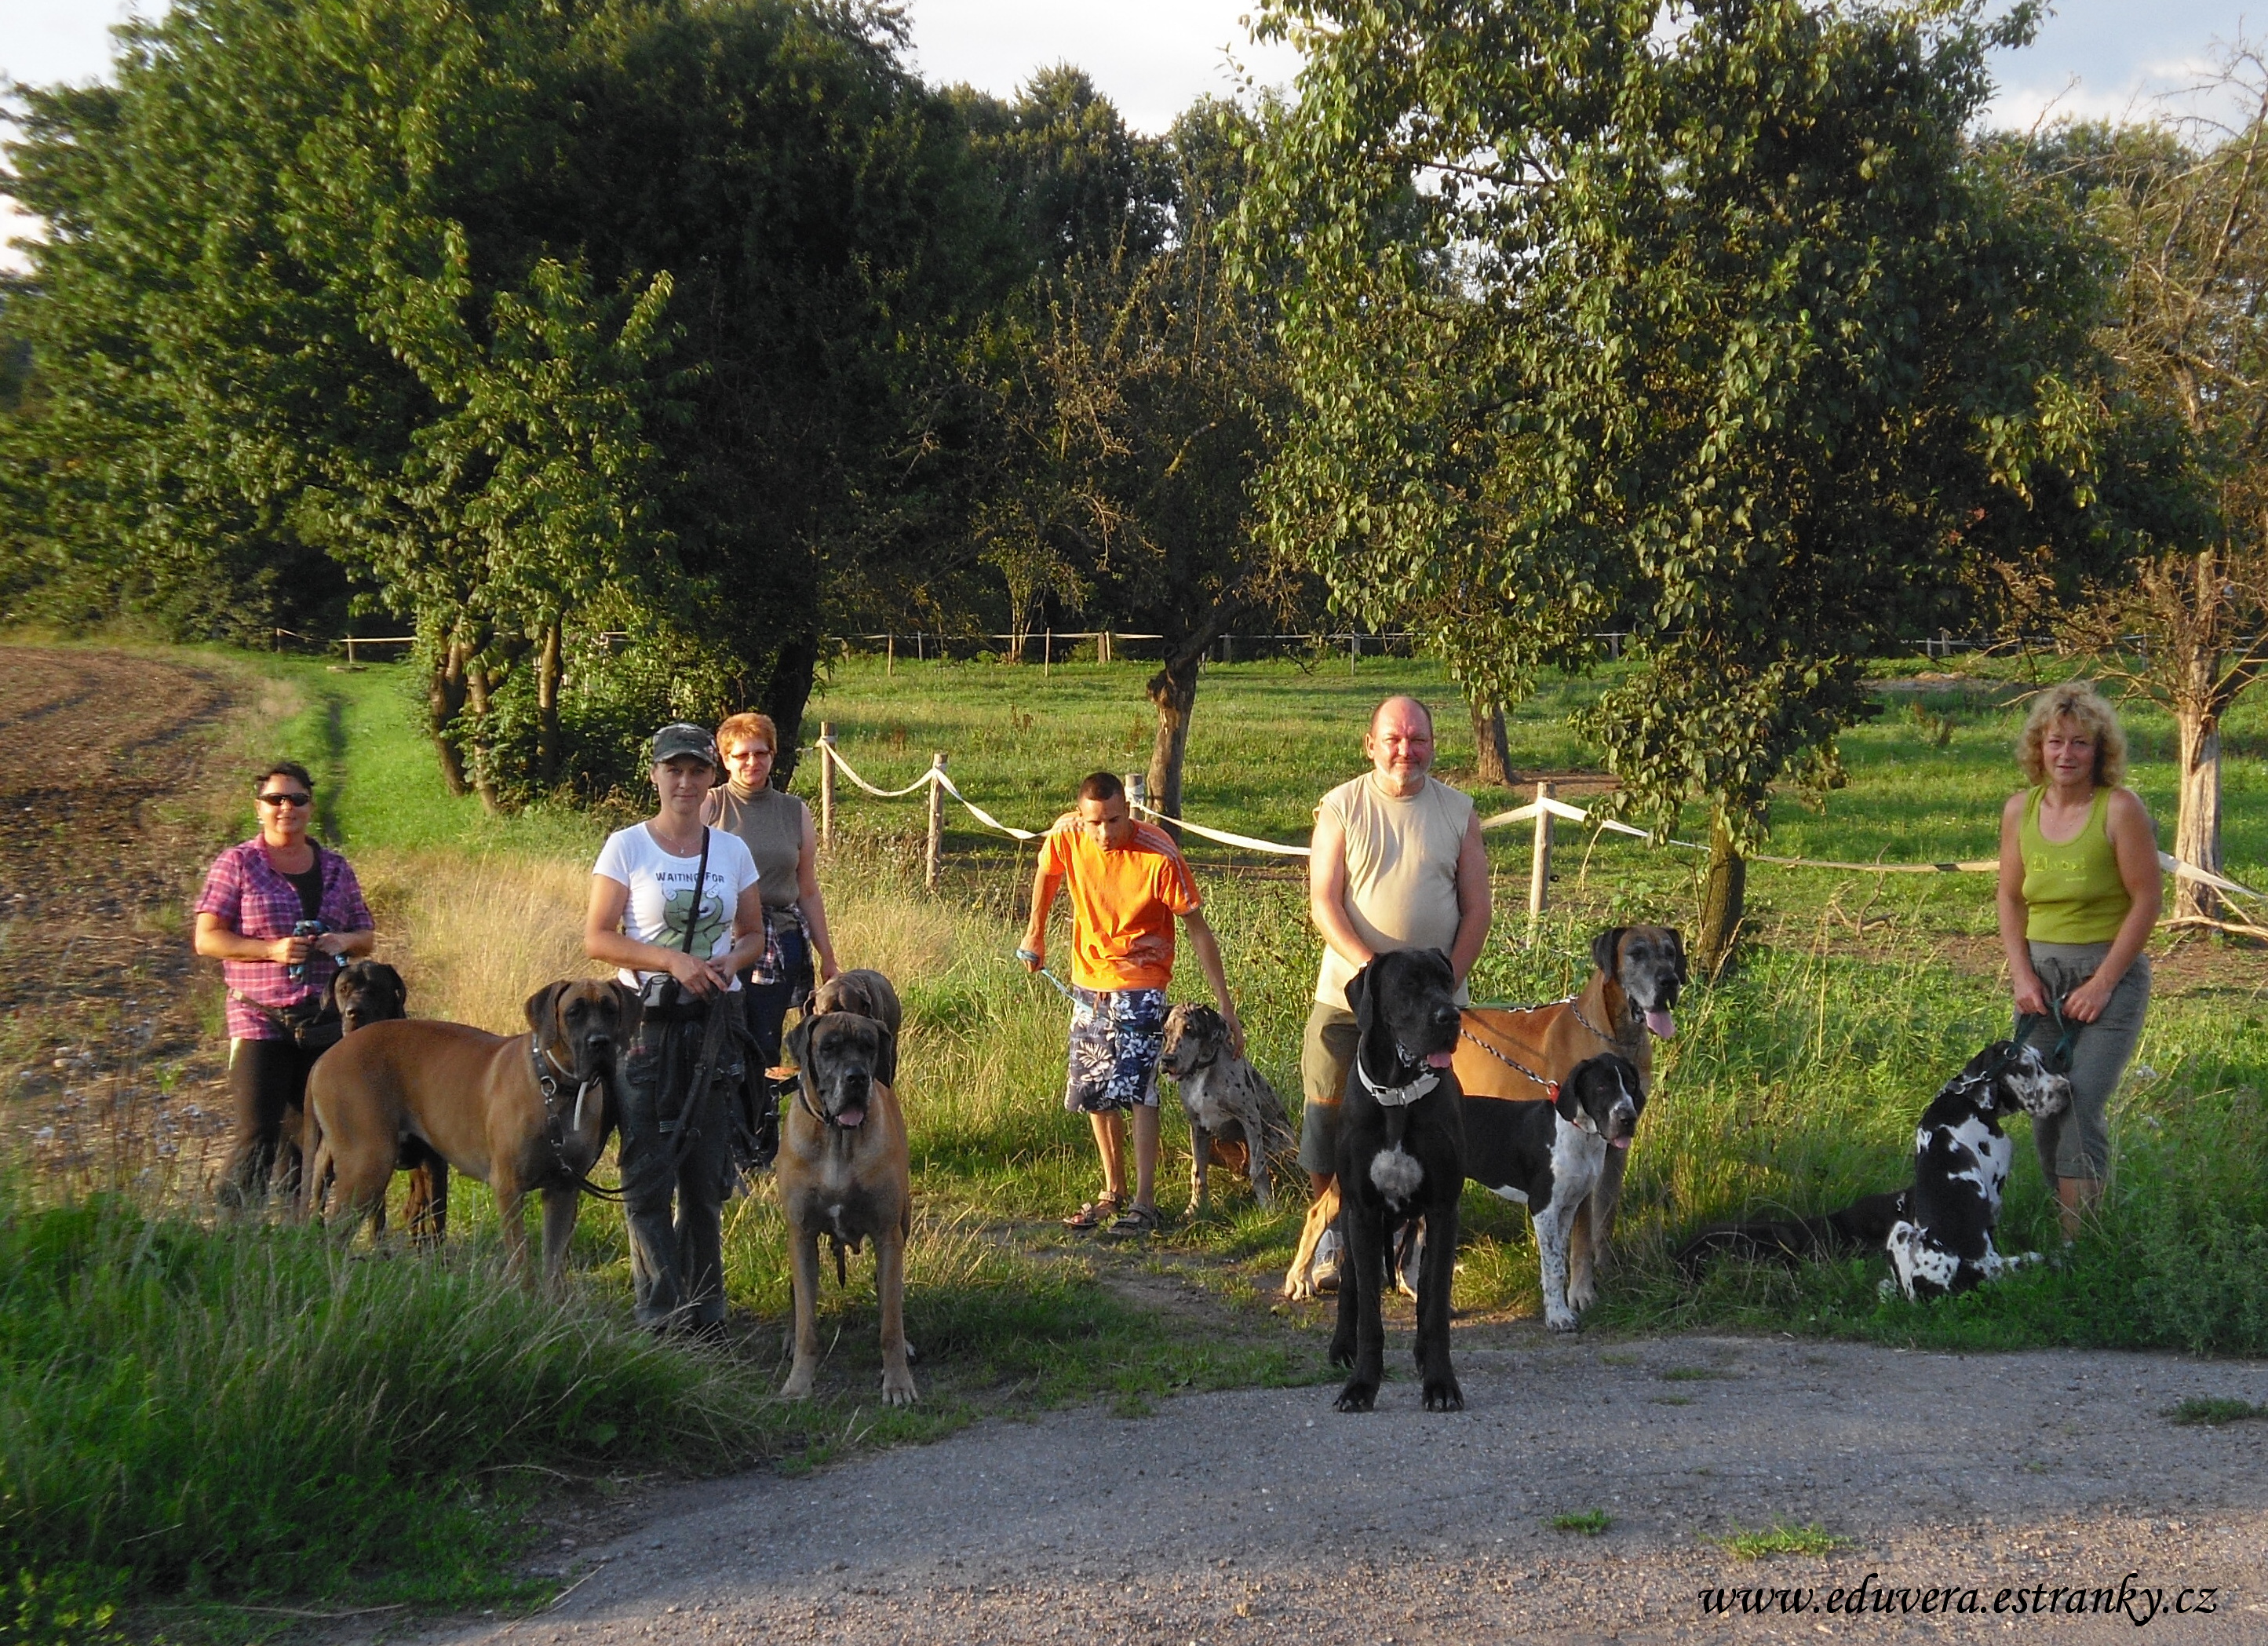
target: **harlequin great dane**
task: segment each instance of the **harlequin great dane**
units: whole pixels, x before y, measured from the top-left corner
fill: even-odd
[[[1680,933],[1666,926],[1642,925],[1610,927],[1595,935],[1590,947],[1594,970],[1581,993],[1568,1000],[1528,1008],[1467,1008],[1453,1066],[1465,1096],[1537,1102],[1589,1057],[1610,1052],[1623,1057],[1638,1071],[1641,1094],[1650,1093],[1653,1040],[1675,1035],[1674,1010],[1688,971]],[[1578,1313],[1588,1308],[1595,1296],[1595,1266],[1611,1232],[1628,1151],[1612,1151],[1570,1233],[1568,1302]],[[1338,1192],[1336,1185],[1312,1205],[1284,1286],[1285,1296],[1296,1299],[1314,1295],[1308,1279],[1316,1243],[1338,1214]]]
[[[1702,1231],[1680,1251],[1675,1261],[1689,1279],[1714,1253],[1794,1258],[1843,1249],[1881,1249],[1889,1256],[1893,1276],[1882,1283],[1916,1300],[1963,1292],[2040,1258],[2036,1252],[2003,1257],[1993,1239],[2013,1149],[1998,1118],[2022,1110],[2038,1122],[2066,1111],[2072,1097],[2069,1081],[2049,1067],[2036,1047],[2003,1040],[1984,1047],[1935,1095],[1916,1129],[1915,1178],[1905,1191],[1869,1196],[1840,1211],[1820,1217],[1720,1226]]]
[[[308,1079],[309,1210],[324,1211],[328,1176],[336,1175],[329,1199],[382,1230],[385,1195],[406,1137],[423,1143],[458,1170],[486,1181],[495,1193],[507,1251],[530,1285],[536,1278],[519,1210],[527,1193],[540,1190],[543,1199],[543,1276],[555,1288],[561,1281],[582,1188],[619,1111],[619,1054],[634,1037],[643,1012],[637,993],[609,980],[549,984],[524,1004],[530,1033],[506,1037],[460,1023],[423,1020],[377,1022],[348,1036],[315,1064]]]

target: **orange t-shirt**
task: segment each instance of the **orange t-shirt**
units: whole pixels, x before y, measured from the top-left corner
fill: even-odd
[[[1108,991],[1168,987],[1174,963],[1175,917],[1197,912],[1201,901],[1187,865],[1169,836],[1149,823],[1138,822],[1126,847],[1108,852],[1096,846],[1072,813],[1057,821],[1042,844],[1039,867],[1043,874],[1064,876],[1072,909],[1073,983],[1092,990]],[[1130,957],[1138,944],[1144,948],[1144,958]]]

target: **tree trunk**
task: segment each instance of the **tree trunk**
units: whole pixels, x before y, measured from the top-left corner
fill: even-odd
[[[1500,705],[1484,705],[1476,698],[1469,698],[1469,705],[1476,750],[1476,779],[1481,783],[1508,786],[1516,781],[1509,764],[1508,744],[1503,711]]]
[[[1705,884],[1700,928],[1695,946],[1695,958],[1702,975],[1712,978],[1722,975],[1730,964],[1744,914],[1746,858],[1736,849],[1727,808],[1720,805],[1712,819],[1710,859]]]
[[[1167,831],[1179,841],[1184,758],[1201,667],[1211,638],[1209,634],[1170,653],[1164,667],[1148,680],[1146,690],[1157,712],[1157,728],[1146,778],[1150,806],[1163,816]]]
[[[775,784],[784,790],[794,775],[800,747],[800,727],[815,679],[821,639],[814,632],[790,639],[782,646],[765,688],[762,708],[776,724],[778,740],[774,764]]]
[[[493,754],[486,741],[484,722],[490,708],[490,676],[484,661],[468,660],[465,671],[467,711],[473,716],[475,724],[472,754],[472,784],[485,810],[492,814],[501,813],[504,808],[495,779]]]
[[[2222,873],[2221,840],[2220,727],[2218,713],[2183,707],[2176,710],[2179,753],[2180,793],[2174,854],[2180,861],[2216,875]],[[2213,888],[2177,875],[2174,882],[2174,915],[2222,919],[2223,900]]]
[[[444,780],[451,794],[460,796],[469,792],[464,762],[450,734],[466,700],[466,646],[462,640],[453,638],[443,647],[429,678],[427,696],[429,733],[435,746]]]
[[[555,616],[542,631],[537,660],[537,727],[536,775],[539,783],[548,787],[557,780],[560,764],[559,697],[563,670],[561,621]]]

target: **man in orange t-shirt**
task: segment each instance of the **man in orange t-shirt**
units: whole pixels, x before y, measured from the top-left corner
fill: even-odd
[[[1188,866],[1165,830],[1134,820],[1120,779],[1097,771],[1081,782],[1076,812],[1058,820],[1042,843],[1034,888],[1029,926],[1020,955],[1034,972],[1044,966],[1049,916],[1058,892],[1068,884],[1072,911],[1072,1011],[1065,1110],[1087,1114],[1101,1156],[1106,1186],[1102,1194],[1064,1221],[1071,1228],[1132,1236],[1154,1232],[1161,1224],[1153,1197],[1159,1121],[1158,1071],[1174,952],[1174,919],[1182,919],[1238,1055],[1243,1054],[1243,1032],[1228,992],[1218,943],[1199,911],[1200,899]],[[1125,1110],[1134,1114],[1135,1191],[1127,1200],[1122,1160]]]

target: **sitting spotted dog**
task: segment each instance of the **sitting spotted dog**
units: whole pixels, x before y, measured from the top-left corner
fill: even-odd
[[[2036,1252],[2004,1257],[1995,1248],[1993,1238],[2013,1148],[1999,1124],[1999,1117],[2022,1110],[2038,1122],[2065,1112],[2072,1098],[2069,1081],[2051,1070],[2036,1047],[2004,1041],[1985,1047],[1931,1101],[1916,1130],[1915,1180],[1901,1192],[1872,1195],[1827,1216],[1721,1226],[1703,1230],[1677,1254],[1677,1266],[1690,1279],[1712,1254],[1791,1257],[1880,1246],[1889,1257],[1894,1277],[1882,1282],[1917,1300],[1962,1293],[2038,1258]]]

